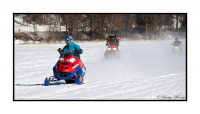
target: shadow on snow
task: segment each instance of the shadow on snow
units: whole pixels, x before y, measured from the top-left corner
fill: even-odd
[[[16,86],[44,86],[44,84],[13,84]],[[65,85],[67,83],[63,82],[55,82],[53,83],[49,84],[51,85]]]

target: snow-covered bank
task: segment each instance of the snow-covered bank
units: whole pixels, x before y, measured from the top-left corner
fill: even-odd
[[[15,28],[14,26],[14,31],[18,32],[16,31],[27,32],[34,32],[34,25],[32,24],[28,24],[24,22],[23,24],[23,18],[21,17],[22,18],[18,17],[14,17],[14,21],[15,23],[14,24]],[[49,29],[50,28],[54,26],[55,25],[40,25],[36,24],[35,27],[36,27],[36,31],[41,31],[39,32],[44,31],[48,31]],[[64,26],[60,26],[62,27],[58,26],[56,29],[55,27],[55,30],[62,31],[66,31],[66,27]]]
[[[76,85],[72,84],[68,85],[63,81],[56,83],[53,85],[48,87],[42,86],[45,78],[53,75],[52,69],[58,59],[59,55],[56,49],[64,47],[64,44],[34,45],[15,45],[15,78],[14,76],[15,84],[15,99],[17,100],[21,99],[32,100],[64,100],[68,99],[75,100],[94,100],[98,99],[113,100],[113,99],[120,100],[143,100],[166,99],[166,100],[173,99],[185,99],[186,95],[186,68],[185,41],[182,41],[184,54],[183,56],[170,56],[170,53],[173,46],[171,45],[172,41],[132,41],[130,42],[121,42],[119,48],[121,53],[121,57],[120,59],[108,61],[104,59],[104,53],[106,49],[105,42],[93,43],[78,43],[84,52],[81,56],[81,58],[87,68],[84,85]]]

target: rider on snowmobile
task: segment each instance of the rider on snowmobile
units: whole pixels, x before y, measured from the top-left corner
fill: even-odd
[[[114,31],[111,31],[111,37],[110,35],[107,39],[107,44],[105,45],[114,45],[119,46],[119,39],[116,35]]]
[[[177,46],[183,45],[182,44],[182,42],[180,42],[178,37],[176,37],[174,43],[173,41],[172,45]]]
[[[80,54],[84,53],[83,52],[83,51],[80,47],[79,45],[75,44],[72,40],[72,36],[69,36],[69,35],[65,37],[65,41],[67,45],[65,45],[63,49],[59,48],[58,51],[62,57],[63,55],[64,57],[65,51],[69,50],[70,51],[75,51],[74,55],[78,57],[79,58],[80,58]]]

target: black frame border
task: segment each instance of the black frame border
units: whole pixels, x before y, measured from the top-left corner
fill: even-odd
[[[188,74],[187,67],[187,54],[188,56],[187,51],[188,51],[187,48],[188,50],[187,45],[188,40],[187,37],[188,36],[187,33],[188,31],[187,30],[188,22],[187,24],[188,20],[187,13],[88,13],[84,12],[86,13],[82,12],[84,13],[13,13],[13,101],[188,101],[188,90],[187,92],[188,88],[187,83],[188,79],[187,78]],[[131,100],[133,99],[127,100],[77,100],[79,99],[75,100],[55,100],[57,99],[53,100],[41,100],[43,99],[39,100],[15,100],[15,53],[14,49],[15,51],[14,35],[14,29],[15,31],[14,26],[15,28],[14,23],[14,15],[17,14],[186,14],[186,32],[185,30],[186,34],[186,82],[185,80],[186,84],[186,99],[184,100]]]

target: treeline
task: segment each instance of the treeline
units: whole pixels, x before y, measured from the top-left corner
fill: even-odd
[[[166,37],[166,31],[181,32],[185,32],[186,28],[186,14],[15,14],[15,16],[22,15],[23,19],[23,25],[32,24],[34,25],[34,37],[38,37],[39,40],[45,40],[39,37],[37,29],[37,25],[45,25],[49,28],[46,32],[48,33],[48,38],[45,39],[47,41],[56,40],[61,41],[67,35],[71,35],[74,40],[91,39],[89,40],[103,39],[107,38],[111,31],[112,30],[116,31],[116,33],[120,38],[139,39],[137,38],[151,39],[155,39],[162,38]],[[63,31],[60,26],[65,26],[65,30]],[[177,28],[179,23],[181,23],[181,28]],[[175,28],[174,26],[175,23]]]

